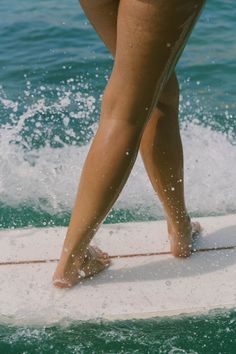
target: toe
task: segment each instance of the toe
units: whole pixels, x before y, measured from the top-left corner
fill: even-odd
[[[67,281],[63,279],[54,279],[53,281],[53,285],[58,288],[70,288],[72,285]]]
[[[200,223],[196,221],[193,223],[196,230],[200,232],[203,228],[202,227]]]
[[[109,257],[108,253],[104,252],[102,254],[103,258],[108,259]]]
[[[93,250],[97,253],[96,254],[99,258],[103,258],[105,259],[109,258],[109,256],[107,252],[102,251],[99,247],[95,246],[92,246]]]
[[[100,262],[104,265],[102,266],[108,267],[109,266],[111,262],[109,258],[102,258],[101,260],[100,258]]]
[[[103,252],[99,247],[95,246],[91,246],[92,250],[96,253],[97,256],[102,256]]]
[[[193,236],[198,235],[203,231],[203,229],[200,223],[196,221],[194,222],[192,222],[192,234]]]

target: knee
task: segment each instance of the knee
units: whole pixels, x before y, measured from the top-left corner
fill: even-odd
[[[179,104],[179,85],[177,77],[175,73],[175,71],[170,77],[169,79],[163,88],[159,98],[156,104],[157,108],[163,109],[167,108],[172,109],[177,109]]]
[[[114,87],[108,83],[103,95],[101,105],[101,120],[107,119],[106,120],[122,122],[128,125],[132,126],[137,130],[142,130],[150,114],[149,108],[152,104],[146,101],[148,100],[142,100],[142,97],[140,97],[128,87],[125,84],[120,90],[118,85]]]

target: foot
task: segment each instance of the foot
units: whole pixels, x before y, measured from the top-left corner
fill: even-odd
[[[90,277],[90,278],[94,275],[100,272],[110,265],[111,262],[107,253],[101,251],[98,247],[89,245],[85,256],[83,261],[79,260],[79,257],[74,257],[72,261],[68,262],[67,266],[61,266],[59,261],[59,263],[53,277],[53,285],[59,288],[69,288],[75,285],[80,282],[84,279]]]
[[[174,256],[179,257],[189,257],[193,251],[192,246],[194,238],[199,235],[202,231],[203,229],[200,224],[199,222],[191,222],[190,218],[186,218],[188,219],[180,226],[174,228],[169,221],[167,223],[170,242],[171,248],[171,252]]]

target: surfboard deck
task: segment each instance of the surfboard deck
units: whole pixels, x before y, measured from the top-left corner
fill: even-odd
[[[0,231],[0,322],[27,324],[49,324],[61,321],[104,319],[111,320],[120,319],[143,318],[206,312],[211,309],[236,307],[236,214],[217,217],[196,218],[204,228],[202,235],[198,238],[194,246],[196,250],[189,259],[177,259],[170,254],[165,221],[138,222],[103,225],[99,230],[92,243],[100,247],[110,255],[112,260],[111,266],[91,279],[86,280],[70,289],[58,289],[52,286],[51,278],[61,251],[66,229],[62,227],[48,228],[31,228]]]

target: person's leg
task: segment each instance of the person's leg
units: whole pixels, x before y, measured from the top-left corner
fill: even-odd
[[[158,102],[157,106],[148,122],[141,140],[140,150],[144,163],[147,172],[154,189],[157,193],[163,205],[167,218],[168,232],[170,237],[171,251],[174,256],[186,257],[191,254],[192,238],[192,234],[201,232],[201,225],[197,222],[191,222],[186,208],[184,194],[183,154],[182,143],[180,134],[178,117],[179,109],[179,91],[178,82],[176,76],[172,75],[163,91]]]
[[[102,221],[117,198],[125,183],[136,158],[145,125],[153,109],[165,79],[172,69],[187,36],[191,30],[202,6],[202,2],[188,0],[183,9],[184,0],[173,1],[161,0],[120,0],[117,23],[117,41],[114,67],[103,97],[100,122],[99,127],[89,151],[83,168],[76,200],[60,260],[54,276],[54,285],[59,286],[71,286],[79,281],[78,270],[81,270],[88,244]]]
[[[164,207],[167,218],[169,236],[171,236],[171,249],[173,254],[177,256],[186,256],[190,254],[189,241],[190,234],[195,231],[200,231],[200,225],[196,222],[190,224],[190,220],[186,208],[184,198],[183,152],[178,120],[179,106],[179,87],[177,78],[175,73],[173,73],[166,84],[161,91],[160,96],[142,137],[140,149],[144,164],[150,180]],[[119,0],[95,1],[81,0],[81,4],[87,16],[111,53],[115,56],[116,47],[117,23],[117,17]]]

